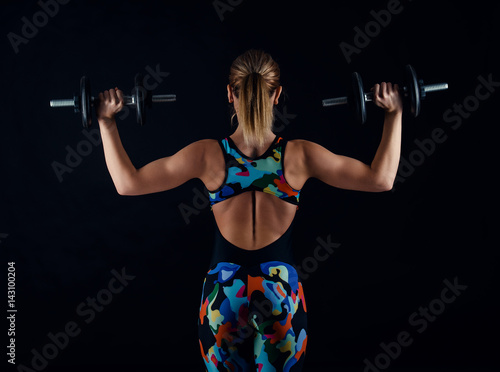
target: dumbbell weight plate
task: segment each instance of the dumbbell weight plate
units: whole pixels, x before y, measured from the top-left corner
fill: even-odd
[[[145,122],[145,117],[146,109],[145,111],[146,96],[143,82],[144,78],[142,74],[138,73],[134,79],[134,95],[136,110],[136,115],[137,123],[142,126]]]
[[[355,118],[358,123],[362,124],[366,124],[366,107],[364,89],[362,79],[359,73],[355,72],[352,75],[352,83],[351,88],[352,88],[350,100],[350,106]]]
[[[416,117],[420,114],[421,108],[421,95],[420,88],[415,70],[411,65],[407,65],[405,68],[406,87],[410,105],[412,116]]]
[[[84,128],[88,128],[92,124],[91,111],[90,85],[90,79],[83,75],[80,81],[80,86],[79,109],[81,113],[82,120],[82,124]]]

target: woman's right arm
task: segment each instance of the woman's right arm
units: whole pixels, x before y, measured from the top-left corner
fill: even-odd
[[[304,169],[307,178],[314,177],[332,186],[344,189],[373,192],[379,192],[388,191],[392,189],[399,165],[401,145],[402,109],[402,103],[397,84],[393,87],[391,83],[375,84],[374,91],[374,103],[385,110],[385,118],[382,138],[373,160],[369,165],[352,158],[335,154],[318,144],[308,141],[301,141],[302,154]]]

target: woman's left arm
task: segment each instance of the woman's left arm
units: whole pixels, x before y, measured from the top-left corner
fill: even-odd
[[[214,140],[207,139],[194,142],[186,146],[173,155],[156,160],[138,169],[131,162],[122,144],[115,119],[115,115],[123,108],[123,92],[116,88],[99,94],[99,102],[96,108],[96,114],[98,119],[107,167],[117,190],[120,195],[141,195],[165,191],[176,187],[194,178],[204,178],[206,167],[206,150],[209,142]]]
[[[205,154],[208,142],[211,140],[204,139],[192,143],[186,146],[173,155],[155,160],[136,170],[129,179],[125,188],[119,194],[131,196],[155,193],[172,189],[177,187],[192,179],[197,178],[201,179],[205,173],[206,165]]]

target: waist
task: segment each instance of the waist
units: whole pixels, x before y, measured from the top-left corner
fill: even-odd
[[[292,232],[293,220],[286,232],[276,240],[265,247],[255,250],[246,250],[236,246],[224,238],[215,222],[215,235],[214,246],[210,263],[210,269],[215,268],[219,262],[230,262],[245,267],[255,266],[265,262],[274,261],[278,261],[286,263],[293,266],[295,264],[293,256],[292,245]]]

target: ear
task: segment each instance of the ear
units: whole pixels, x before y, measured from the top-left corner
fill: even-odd
[[[277,105],[278,103],[278,101],[282,91],[282,86],[280,86],[276,89],[275,94],[274,104]]]
[[[228,99],[229,103],[233,103],[234,101],[232,89],[230,85],[229,84],[227,85]]]

